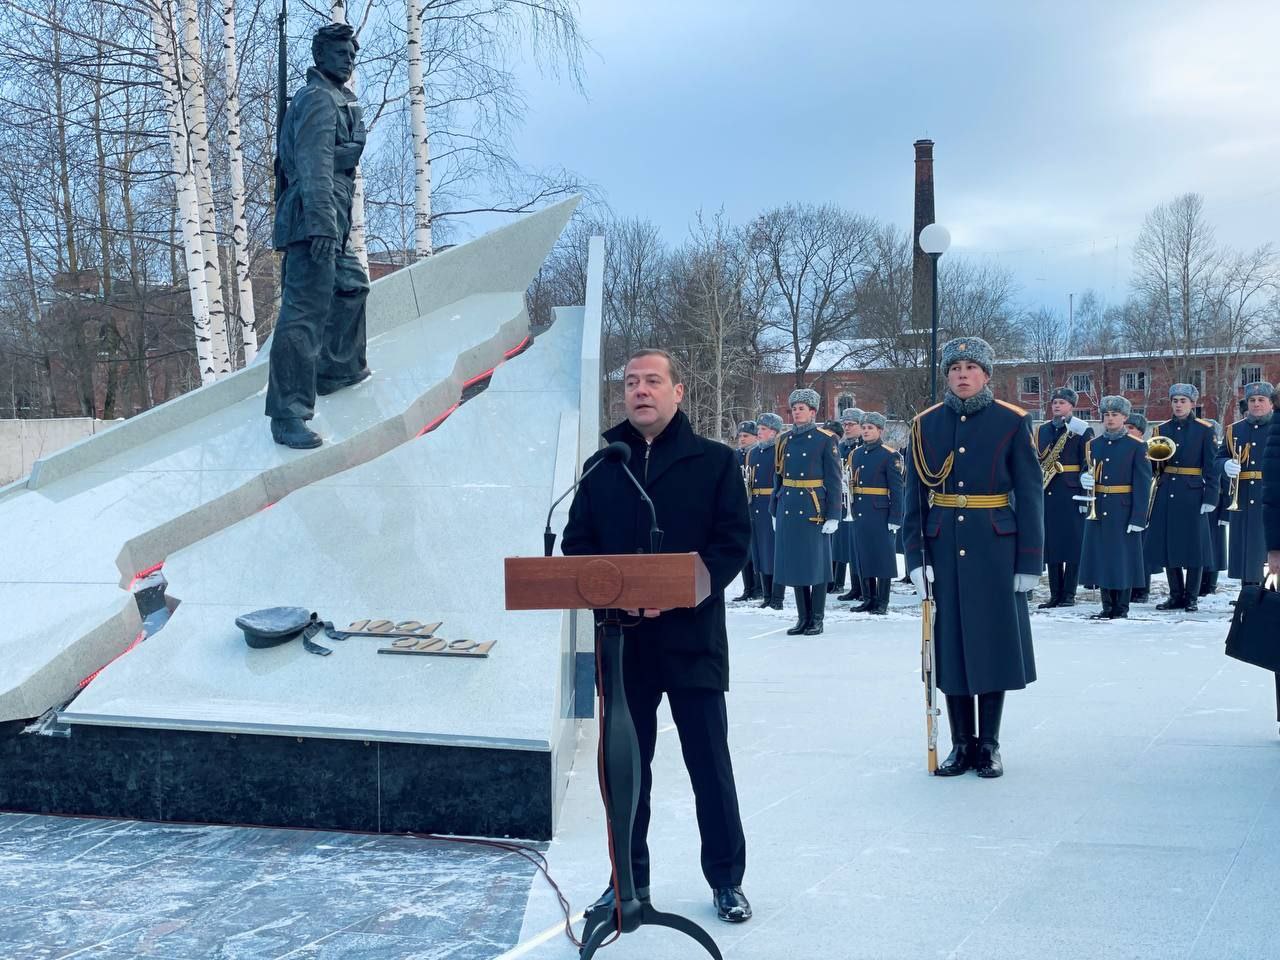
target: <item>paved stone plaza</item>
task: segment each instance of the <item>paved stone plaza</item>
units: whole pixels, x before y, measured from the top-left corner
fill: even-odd
[[[736,928],[717,922],[698,869],[693,807],[673,727],[664,721],[655,768],[654,901],[705,924],[729,958],[970,958],[1271,960],[1280,941],[1280,760],[1271,675],[1223,658],[1227,597],[1215,597],[1192,619],[1175,621],[1144,606],[1130,623],[1085,623],[1097,603],[1034,618],[1040,682],[1009,699],[1003,739],[1007,775],[1000,781],[935,781],[924,775],[922,693],[918,678],[918,628],[908,587],[887,619],[830,612],[824,637],[796,639],[783,635],[793,615],[736,606],[729,615],[733,651],[732,742],[748,840],[747,892],[756,918]],[[576,950],[553,930],[559,914],[555,896],[527,862],[513,855],[403,838],[6,816],[0,824],[0,957],[9,958],[401,958],[475,960],[489,957],[574,958]],[[557,838],[547,850],[553,874],[578,911],[604,888],[607,868],[591,737],[584,734]],[[606,949],[603,957],[652,959],[697,957],[692,944],[665,931],[645,929]]]

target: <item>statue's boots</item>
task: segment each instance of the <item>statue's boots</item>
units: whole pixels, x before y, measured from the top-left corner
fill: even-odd
[[[271,431],[273,439],[276,443],[296,449],[312,449],[321,446],[323,441],[320,435],[309,429],[302,419],[290,418],[272,418],[271,423]]]
[[[961,775],[974,767],[978,750],[976,731],[974,697],[965,695],[946,695],[948,719],[953,747],[947,758],[937,769],[936,776],[952,777]]]

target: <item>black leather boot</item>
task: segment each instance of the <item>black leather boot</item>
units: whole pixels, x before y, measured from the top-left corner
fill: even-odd
[[[843,601],[855,601],[863,598],[862,582],[855,569],[851,566],[850,573],[850,587],[847,592],[838,596],[836,600]]]
[[[1100,588],[1101,602],[1101,611],[1090,615],[1087,619],[1094,620],[1108,620],[1112,618],[1112,613],[1114,608],[1113,595],[1113,591],[1105,588]]]
[[[776,610],[781,610],[784,608],[783,599],[785,590],[785,586],[776,582],[777,581],[771,576],[768,581],[768,588],[765,602],[763,606]]]
[[[754,567],[750,560],[748,560],[742,571],[743,587],[743,591],[741,595],[733,598],[735,602],[747,601],[753,599],[754,587]]]
[[[759,604],[759,608],[766,608],[771,606],[773,587],[773,577],[770,575],[762,574],[763,587],[762,592],[763,602]]]
[[[286,419],[271,418],[271,429],[272,437],[275,443],[296,449],[312,449],[321,446],[323,442],[322,438],[316,433],[308,428],[303,420],[294,418]]]
[[[1059,607],[1071,607],[1075,605],[1075,600],[1078,584],[1078,577],[1079,567],[1078,563],[1067,563],[1064,567],[1063,579],[1059,599]]]
[[[952,777],[961,775],[973,768],[978,746],[975,730],[974,697],[965,695],[959,696],[946,695],[947,713],[953,747],[949,755],[936,771],[936,775],[942,777]]]
[[[854,612],[868,612],[874,608],[876,601],[876,583],[874,578],[861,579],[861,590],[862,602],[850,609]]]
[[[1161,611],[1182,609],[1186,602],[1186,592],[1182,568],[1166,568],[1166,573],[1169,584],[1169,596],[1167,600],[1156,605],[1156,609]]]
[[[1196,612],[1198,608],[1199,587],[1203,573],[1202,568],[1189,568],[1186,572],[1185,602],[1182,608],[1188,612]]]
[[[1038,604],[1038,609],[1048,609],[1055,608],[1059,605],[1062,591],[1063,577],[1062,565],[1058,563],[1050,563],[1047,568],[1050,596],[1047,601]]]
[[[834,571],[832,580],[828,587],[828,593],[839,593],[843,588],[847,568],[848,564],[844,562],[837,562],[832,565]]]
[[[1129,613],[1131,593],[1130,588],[1121,590],[1113,591],[1113,598],[1112,619],[1127,619]]]
[[[793,586],[798,614],[797,623],[791,628],[786,631],[786,635],[793,636],[804,634],[809,625],[811,615],[810,602],[810,594],[811,588],[807,586]]]
[[[1136,588],[1132,591],[1131,600],[1135,603],[1147,603],[1149,598],[1150,575],[1148,574],[1142,587]]]
[[[1203,597],[1216,593],[1219,571],[1216,570],[1204,569],[1199,583],[1198,596]]]
[[[876,615],[887,615],[889,599],[891,594],[891,578],[875,578],[875,592],[876,604],[869,612]]]
[[[826,595],[818,584],[812,588],[809,626],[802,632],[807,636],[813,636],[822,634],[825,609]]]
[[[999,750],[999,734],[1005,695],[1004,690],[979,695],[978,700],[979,731],[978,754],[975,771],[979,777],[988,779],[1001,777],[1004,771]]]

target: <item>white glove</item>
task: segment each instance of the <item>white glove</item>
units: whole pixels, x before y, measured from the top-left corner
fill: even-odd
[[[1088,514],[1089,510],[1088,507],[1082,505],[1078,509],[1081,514]]]
[[[909,576],[918,594],[922,597],[925,595],[925,583],[926,577],[929,583],[934,582],[934,572],[932,566],[930,565],[922,568],[918,567],[909,571]]]
[[[1128,524],[1126,531],[1127,534],[1139,533],[1145,530],[1145,527],[1133,524]]]
[[[833,534],[837,531],[840,521],[837,519],[828,519],[823,523],[822,530],[822,534]]]
[[[771,515],[770,518],[772,528],[776,531],[776,517]]]
[[[1088,424],[1083,420],[1077,417],[1073,416],[1066,423],[1067,430],[1073,434],[1078,435],[1082,435],[1088,428]]]
[[[1027,593],[1034,589],[1039,583],[1040,578],[1038,574],[1027,574],[1015,573],[1014,579],[1013,589],[1015,593]]]
[[[1081,473],[1080,484],[1086,490],[1092,490],[1094,487],[1096,482],[1092,472],[1090,471],[1085,471]]]
[[[1234,479],[1238,477],[1242,471],[1240,463],[1233,459],[1227,459],[1224,464],[1224,473],[1230,478]]]
[[[900,528],[900,524],[888,523],[888,529],[891,534],[896,534]]]
[[[1222,527],[1229,527],[1230,523],[1229,520],[1223,519],[1218,521],[1218,525]]]
[[[1212,513],[1216,508],[1216,504],[1202,504],[1201,507],[1200,512],[1202,515]]]

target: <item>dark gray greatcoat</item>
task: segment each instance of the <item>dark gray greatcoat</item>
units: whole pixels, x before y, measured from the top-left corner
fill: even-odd
[[[629,681],[662,690],[697,688],[726,691],[730,682],[723,592],[744,567],[749,547],[749,519],[743,480],[733,449],[695,434],[686,416],[681,411],[651,444],[626,420],[604,433],[606,441],[622,440],[632,449],[630,468],[653,501],[663,534],[663,553],[698,552],[710,573],[711,595],[695,609],[672,609],[653,619],[644,619],[625,631],[624,669]],[[574,496],[561,547],[565,555],[624,554],[648,550],[650,521],[648,510],[620,465],[606,464],[585,479]],[[584,464],[584,472],[601,454],[597,453]]]
[[[1147,581],[1143,555],[1143,532],[1127,533],[1129,525],[1140,527],[1145,525],[1152,473],[1150,461],[1146,457],[1146,444],[1126,435],[1113,439],[1105,434],[1090,441],[1089,450],[1093,462],[1103,464],[1100,485],[1108,487],[1131,487],[1130,493],[1096,493],[1096,520],[1085,520],[1080,567],[1080,582],[1088,586],[1116,590],[1145,587]]]
[[[770,509],[774,479],[776,439],[761,441],[751,447],[748,454],[748,468],[751,479],[750,502],[751,534],[751,558],[757,572],[772,577],[774,568],[775,537]]]
[[[1266,555],[1266,546],[1263,531],[1263,478],[1241,478],[1238,487],[1239,511],[1227,511],[1223,516],[1229,520],[1228,576],[1239,579],[1247,570],[1249,582],[1261,582]],[[1236,458],[1249,444],[1248,461],[1241,466],[1244,473],[1262,473],[1272,416],[1251,423],[1247,418],[1230,425],[1218,453],[1219,466],[1228,458]],[[1222,480],[1228,499],[1230,495],[1230,480],[1223,475]]]
[[[1091,426],[1081,435],[1069,436],[1057,461],[1068,469],[1055,476],[1044,490],[1045,564],[1072,563],[1079,563],[1084,531],[1084,521],[1078,509],[1080,503],[1072,498],[1083,493],[1080,482],[1085,446],[1094,436]],[[1043,458],[1067,431],[1065,424],[1059,427],[1050,420],[1039,427],[1037,440],[1039,457]]]
[[[1213,425],[1208,421],[1189,416],[1181,420],[1175,418],[1154,428],[1153,435],[1167,436],[1178,446],[1175,454],[1159,473],[1146,543],[1145,560],[1149,571],[1156,572],[1166,568],[1212,568],[1214,561],[1208,517],[1200,512],[1202,504],[1217,505],[1218,487],[1214,464],[1216,451]],[[1168,467],[1200,471],[1192,474],[1170,474]]]
[[[858,574],[864,578],[894,578],[898,576],[894,534],[888,525],[902,526],[904,510],[904,484],[902,455],[895,450],[878,442],[861,446],[852,454],[851,465],[855,483],[853,490],[853,506]],[[880,490],[888,493],[871,492]]]
[[[935,571],[937,675],[939,688],[949,695],[969,695],[1025,688],[1036,676],[1026,593],[1013,593],[1015,572],[1038,576],[1043,568],[1043,507],[1042,482],[1029,415],[1020,408],[996,399],[979,412],[963,415],[941,403],[918,415],[913,426],[913,450],[907,453],[906,509],[903,530],[908,570],[930,563]],[[1011,505],[1000,509],[948,508],[931,505],[915,459],[922,456],[930,473],[937,475],[949,454],[954,458],[950,473],[937,488],[939,492],[959,495],[1010,494]]]
[[[781,466],[775,473],[772,509],[775,520],[775,583],[790,586],[806,586],[829,583],[831,575],[831,536],[820,532],[825,519],[838,519],[840,507],[840,479],[836,438],[831,432],[819,427],[793,429],[778,439],[776,463]],[[788,480],[817,486],[789,486]]]

